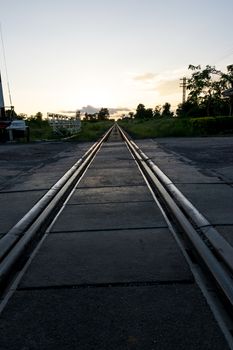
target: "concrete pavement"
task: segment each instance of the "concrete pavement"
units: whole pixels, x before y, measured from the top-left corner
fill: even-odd
[[[91,144],[87,143],[76,144],[61,142],[41,142],[43,143],[25,144],[0,144],[0,205],[1,209],[0,214],[0,237],[3,235],[23,217],[23,216],[59,179],[87,150]]]
[[[163,349],[228,349],[228,346],[214,318],[204,297],[196,284],[188,266],[159,209],[155,203],[137,167],[123,142],[112,141],[104,145],[82,179],[25,273],[15,292],[0,317],[0,350],[25,349],[109,349],[147,349],[152,350]]]
[[[141,140],[136,142],[144,151],[162,170],[175,184],[180,190],[192,203],[224,237],[229,243],[233,245],[233,214],[232,210],[233,206],[233,137],[214,137],[212,138],[176,138]]]

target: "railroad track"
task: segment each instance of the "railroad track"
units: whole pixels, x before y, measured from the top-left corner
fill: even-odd
[[[17,273],[25,264],[55,218],[57,218],[67,200],[75,189],[78,182],[100,150],[105,141],[114,142],[122,138],[136,162],[151,192],[165,219],[170,230],[178,243],[190,265],[195,277],[207,299],[223,331],[229,346],[233,349],[232,332],[233,298],[233,283],[232,279],[233,267],[233,248],[227,242],[206,219],[183,195],[166,175],[138,147],[116,123],[103,137],[100,141],[93,145],[85,154],[48,192],[0,241],[0,282],[2,298],[9,293],[11,284],[17,277]],[[192,261],[197,261],[201,269],[195,267]],[[211,288],[211,294],[207,290]]]

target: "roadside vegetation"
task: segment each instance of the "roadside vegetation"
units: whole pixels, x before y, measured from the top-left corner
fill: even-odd
[[[130,113],[119,120],[119,124],[130,134],[134,137],[140,138],[153,137],[186,136],[200,136],[233,134],[233,65],[227,67],[227,73],[223,73],[215,68],[208,65],[203,69],[199,66],[190,65],[189,68],[192,72],[190,79],[187,79],[187,87],[188,93],[187,100],[178,106],[175,112],[171,111],[171,106],[167,101],[163,106],[157,105],[154,109],[150,108],[146,108],[143,104],[139,104],[135,113]]]
[[[97,141],[112,125],[114,121],[112,120],[109,120],[105,121],[97,121],[93,122],[87,121],[82,121],[82,127],[80,132],[72,137],[71,140],[74,141]]]
[[[101,108],[98,113],[92,113],[94,114],[86,113],[82,121],[82,127],[80,132],[72,138],[72,140],[81,141],[96,141],[110,128],[114,121],[110,119],[109,109],[105,108]]]
[[[30,141],[47,140],[52,140],[83,141],[81,142],[90,141],[96,141],[110,128],[114,121],[109,119],[109,114],[107,109],[102,109],[100,112],[100,116],[84,118],[81,124],[81,130],[75,134],[71,134],[68,129],[62,128],[54,132],[47,119],[43,119],[42,113],[40,112],[33,116],[27,117],[22,114],[17,117],[23,119],[24,119],[29,127],[30,131]],[[22,139],[23,143],[25,141]]]
[[[118,122],[121,127],[125,130],[134,138],[142,138],[165,137],[182,137],[220,135],[228,135],[233,134],[233,117],[226,116],[228,117],[214,117],[192,118],[170,118],[147,120],[122,120]]]
[[[53,131],[47,120],[43,120],[42,117],[42,113],[38,112],[35,116],[30,117],[25,120],[28,127],[29,127],[30,133],[30,139],[31,141],[44,140],[56,139],[57,135],[54,135]]]
[[[191,77],[185,80],[188,94],[186,100],[178,106],[177,111],[172,111],[170,103],[167,102],[163,105],[158,105],[154,108],[146,108],[141,102],[137,107],[135,112],[131,112],[127,115],[121,117],[118,122],[128,133],[137,138],[159,137],[182,136],[233,135],[233,65],[228,66],[226,74],[213,67],[208,65],[203,69],[199,66],[190,65]],[[86,113],[82,118],[82,126],[80,131],[76,134],[72,135],[69,129],[63,128],[54,132],[49,124],[48,120],[43,119],[42,113],[38,112],[35,116],[17,115],[15,113],[14,118],[25,119],[26,123],[30,129],[30,140],[59,140],[64,139],[78,141],[96,141],[111,126],[113,122],[110,118],[110,114],[108,108],[102,108],[96,113]],[[76,111],[76,117],[80,118],[80,112]]]

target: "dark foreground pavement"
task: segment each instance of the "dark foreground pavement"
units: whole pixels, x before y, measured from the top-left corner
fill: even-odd
[[[82,143],[76,144],[64,142],[40,142],[42,143],[22,144],[0,144],[0,233],[0,237],[6,233],[9,229],[17,223],[22,217],[59,179],[86,151],[90,147],[90,143]]]
[[[126,146],[121,142],[109,142],[104,145],[77,188],[29,266],[12,297],[0,317],[0,350],[16,350],[101,349],[115,350],[122,349],[154,350],[161,349],[204,349],[228,349],[226,342],[210,310],[206,301],[198,287],[183,256],[166,224]]]
[[[233,204],[233,137],[204,137],[200,138],[170,138],[143,140],[136,142],[144,151],[170,178],[182,192],[216,228],[232,246],[233,244],[233,216],[232,212]]]

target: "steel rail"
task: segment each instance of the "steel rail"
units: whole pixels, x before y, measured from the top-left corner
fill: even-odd
[[[225,244],[224,240],[216,230],[215,231],[216,240],[214,242],[216,251],[222,256],[224,252],[221,252],[222,246],[226,252],[227,250],[226,256],[223,256],[225,265],[219,261],[214,253],[206,244],[197,231],[197,227],[191,222],[199,222],[198,219],[202,222],[208,222],[191,204],[179,191],[171,181],[155,164],[151,164],[151,160],[141,151],[139,151],[139,147],[127,137],[123,130],[118,126],[121,134],[143,172],[149,181],[157,190],[174,218],[182,229],[189,241],[192,245],[211,275],[231,309],[233,312],[233,282],[231,273],[233,249],[230,245]],[[187,217],[182,209],[189,213],[189,217]],[[172,190],[170,194],[168,188],[172,186]],[[218,240],[221,243],[219,248],[217,244]],[[175,197],[171,195],[175,193]],[[190,220],[191,216],[193,220]],[[161,180],[162,177],[164,181]]]
[[[60,208],[65,199],[77,182],[79,178],[92,160],[104,141],[108,138],[114,126],[112,126],[104,135],[101,139],[92,146],[57,182],[24,216],[16,225],[11,228],[8,232],[0,241],[0,290],[4,290],[9,278],[17,263],[28,250],[30,246],[39,234],[52,220]]]

